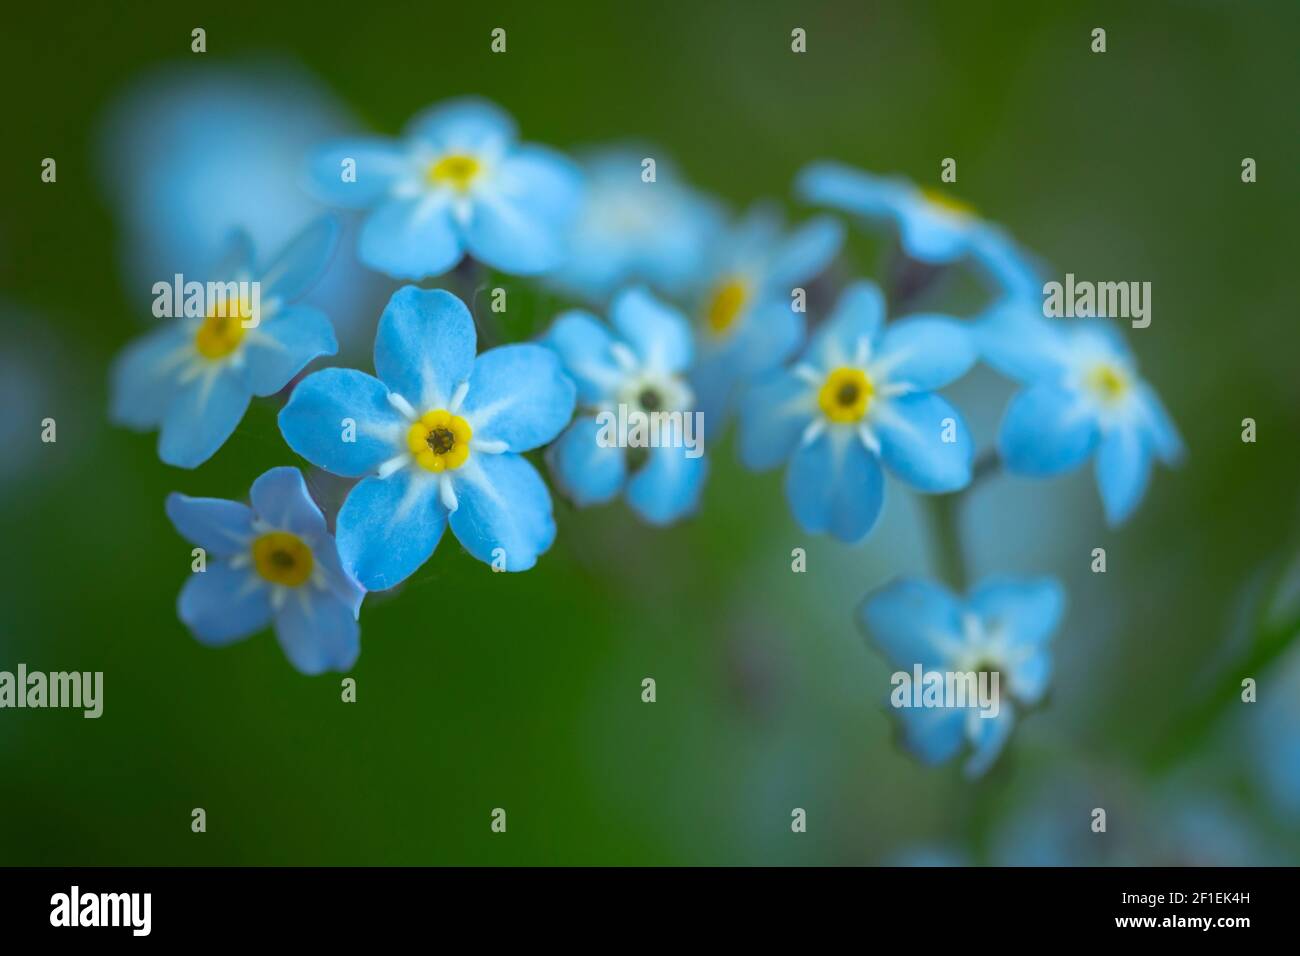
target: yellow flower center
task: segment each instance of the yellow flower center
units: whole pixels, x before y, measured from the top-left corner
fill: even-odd
[[[963,218],[976,216],[976,209],[971,205],[955,198],[941,191],[923,186],[920,191],[928,203],[947,214]]]
[[[430,472],[438,473],[459,468],[466,462],[470,453],[469,443],[473,432],[464,419],[445,410],[430,410],[410,426],[407,436],[407,445],[419,465]]]
[[[1096,364],[1089,372],[1087,378],[1087,384],[1099,398],[1106,402],[1115,402],[1124,397],[1130,386],[1129,378],[1123,369],[1105,362]]]
[[[749,298],[749,290],[747,284],[739,279],[727,279],[717,286],[708,303],[705,314],[705,320],[711,332],[719,336],[727,332],[742,314]]]
[[[468,190],[481,171],[481,164],[475,157],[463,154],[449,154],[431,164],[427,171],[427,179],[431,185],[449,186],[463,193]]]
[[[276,531],[260,535],[252,543],[252,554],[255,568],[260,576],[271,583],[292,587],[300,586],[310,578],[314,565],[313,555],[308,545],[298,536],[288,532]]]
[[[874,391],[873,384],[863,371],[855,368],[842,367],[830,372],[819,391],[818,399],[821,409],[829,420],[839,423],[850,423],[858,421],[864,417]]]
[[[211,360],[223,358],[237,349],[245,335],[244,318],[251,317],[251,306],[247,301],[232,298],[215,304],[200,326],[195,336],[195,346],[200,355]]]

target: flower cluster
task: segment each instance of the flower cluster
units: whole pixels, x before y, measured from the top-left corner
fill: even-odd
[[[761,202],[731,222],[722,204],[683,184],[669,163],[612,147],[577,163],[547,148],[520,143],[512,119],[492,103],[465,98],[415,116],[400,141],[361,137],[322,144],[305,161],[313,194],[341,210],[362,210],[356,254],[370,269],[416,283],[465,266],[531,277],[575,306],[546,321],[538,339],[478,350],[479,333],[470,307],[449,290],[406,285],[393,294],[374,332],[373,372],[333,366],[299,377],[308,364],[337,350],[328,318],[298,303],[327,264],[336,240],[330,220],[315,224],[261,269],[243,240],[216,276],[264,282],[262,321],[253,327],[232,318],[240,309],[181,318],[126,349],[113,373],[112,415],[125,426],[160,429],[159,455],[166,463],[192,468],[211,457],[235,431],[251,399],[289,390],[277,421],[286,445],[319,469],[353,481],[330,532],[296,468],[275,468],[253,483],[252,506],[173,495],[167,510],[179,531],[211,556],[181,592],[180,617],[203,642],[225,643],[272,622],[290,660],[303,672],[350,668],[359,650],[357,617],[364,592],[395,587],[433,557],[447,527],[467,552],[498,571],[525,572],[550,548],[557,534],[549,485],[527,453],[538,452],[557,491],[581,508],[619,498],[648,525],[673,524],[698,510],[710,469],[701,441],[717,441],[735,417],[740,463],[756,472],[784,466],[785,497],[797,526],[853,544],[869,536],[882,510],[886,471],[923,496],[961,494],[994,461],[1013,474],[1048,479],[1093,461],[1105,517],[1114,525],[1131,517],[1149,486],[1154,462],[1175,463],[1183,453],[1176,428],[1115,329],[1103,320],[1050,322],[1041,316],[1042,267],[1003,230],[951,196],[829,162],[813,163],[796,178],[795,194],[823,211],[789,227],[776,207]],[[1009,697],[993,720],[953,703],[904,715],[904,742],[922,760],[939,763],[969,746],[968,771],[979,773],[993,762],[1021,714],[1045,696],[1051,670],[1049,642],[1064,613],[1064,591],[1052,580],[988,579],[962,597],[937,582],[904,578],[867,597],[859,620],[889,661],[902,669],[996,672]],[[943,392],[982,361],[1017,384],[994,445],[980,453],[961,412]],[[843,247],[848,225],[863,225],[894,245],[893,270],[878,280],[848,278]],[[931,308],[939,276],[967,269],[988,291],[976,314],[947,314]]]

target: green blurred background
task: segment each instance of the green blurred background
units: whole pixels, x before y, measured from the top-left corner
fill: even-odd
[[[0,245],[4,364],[0,669],[105,671],[105,715],[95,722],[74,711],[0,711],[0,864],[867,863],[899,861],[925,847],[971,863],[1004,861],[1025,821],[1041,818],[1069,861],[1211,862],[1209,830],[1226,827],[1247,861],[1300,862],[1300,823],[1263,798],[1235,697],[1216,698],[1253,607],[1297,542],[1300,399],[1296,222],[1300,222],[1297,3],[685,3],[355,4],[90,4],[9,11],[1,66],[7,107]],[[854,549],[799,532],[784,503],[779,472],[754,477],[735,465],[730,440],[712,445],[713,469],[700,516],[666,532],[639,526],[621,505],[579,512],[557,499],[558,542],[531,573],[496,576],[446,536],[432,561],[399,591],[366,601],[355,705],[340,702],[339,675],[305,678],[290,668],[269,632],[222,651],[200,647],[175,618],[190,551],[162,513],[168,491],[239,498],[266,467],[299,462],[276,433],[277,400],[261,400],[217,457],[194,473],[161,465],[151,436],[108,427],[106,371],[113,354],[147,325],[147,295],[125,279],[123,233],[98,156],[104,113],[126,87],[160,64],[234,66],[268,56],[314,74],[363,125],[389,135],[429,102],[472,92],[494,99],[516,115],[526,138],[566,148],[628,139],[659,144],[694,184],[739,208],[761,196],[790,202],[792,176],[810,159],[834,158],[936,184],[942,157],[959,159],[958,194],[1001,223],[1063,276],[1153,282],[1153,325],[1128,338],[1182,430],[1190,453],[1180,471],[1159,470],[1139,515],[1120,531],[1105,528],[1089,471],[1047,485],[998,477],[971,497],[964,518],[973,573],[1055,573],[1071,592],[1052,697],[1022,724],[990,775],[972,783],[954,766],[926,770],[897,748],[884,704],[889,672],[852,623],[861,596],[897,572],[928,570],[925,515],[901,486],[890,486],[881,527]],[[982,371],[952,390],[987,445],[1010,387]],[[360,328],[349,362],[365,368],[376,305],[361,314],[337,317]],[[529,308],[520,335],[547,322],[558,303],[513,284]],[[872,274],[874,246],[857,232],[841,272]],[[1087,812],[1107,806],[1112,832],[1088,841]],[[1088,572],[1092,547],[1108,549],[1108,574]],[[507,28],[508,54],[489,53],[489,30]],[[58,443],[40,444],[39,420],[57,418]],[[58,157],[58,184],[39,182],[44,156]],[[807,548],[808,573],[790,573],[791,548]],[[189,53],[192,27],[206,28],[208,53]],[[1108,30],[1108,53],[1090,53],[1089,31]],[[1239,181],[1244,156],[1258,160],[1259,183]],[[808,54],[789,52],[794,26],[808,31]],[[1177,823],[1192,805],[1213,810],[1189,829]],[[793,807],[808,810],[808,833],[791,833]],[[208,832],[190,832],[192,807],[206,808]],[[494,807],[507,809],[508,833],[490,833]],[[1258,421],[1258,443],[1239,440],[1245,416]],[[645,676],[657,680],[657,703],[640,702]],[[242,148],[211,129],[213,152]],[[1261,697],[1280,685],[1260,672]]]

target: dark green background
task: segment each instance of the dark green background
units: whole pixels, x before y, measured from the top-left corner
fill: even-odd
[[[3,569],[0,668],[104,670],[106,714],[96,722],[69,711],[0,711],[0,863],[845,863],[886,861],[916,843],[950,846],[982,862],[1040,785],[1070,774],[1063,811],[1073,827],[1097,804],[1128,821],[1109,836],[1154,861],[1139,831],[1191,794],[1212,793],[1287,860],[1299,860],[1295,826],[1263,805],[1231,721],[1191,721],[1218,673],[1251,576],[1294,549],[1300,466],[1296,224],[1300,219],[1296,3],[665,3],[387,4],[92,4],[7,11],[1,72],[6,107],[0,265],[7,353],[38,356],[45,393],[8,409],[4,455],[23,461],[0,486]],[[269,53],[299,59],[375,130],[392,134],[418,109],[451,95],[482,93],[513,112],[528,138],[566,148],[628,137],[662,144],[692,181],[737,206],[764,195],[789,200],[792,177],[810,159],[830,157],[935,183],[941,157],[959,158],[958,194],[1010,229],[1063,275],[1153,282],[1153,326],[1130,336],[1145,373],[1164,396],[1190,447],[1183,469],[1159,472],[1137,518],[1118,532],[1106,529],[1087,472],[1047,486],[1001,479],[972,497],[968,520],[974,571],[1059,574],[1072,594],[1052,698],[1020,727],[991,775],[972,784],[954,766],[926,771],[897,749],[883,708],[888,669],[854,629],[852,612],[863,594],[899,570],[925,571],[925,525],[904,488],[891,486],[882,528],[857,549],[800,533],[785,507],[778,473],[754,477],[736,467],[729,442],[713,445],[714,468],[700,518],[665,532],[638,526],[621,505],[580,512],[558,501],[559,541],[531,573],[495,576],[446,537],[433,559],[399,592],[366,601],[356,705],[340,703],[338,675],[307,679],[290,668],[269,633],[219,652],[193,642],[174,614],[190,555],[161,509],[169,490],[238,498],[265,467],[296,462],[274,428],[275,403],[262,401],[212,462],[190,474],[160,464],[152,438],[107,427],[105,370],[114,353],[143,327],[118,268],[117,227],[97,181],[94,128],[113,95],[150,65],[187,59],[191,27],[205,26],[213,62]],[[1008,387],[983,373],[957,390],[986,442]],[[854,239],[847,264],[868,271],[870,245]],[[39,444],[39,418],[58,418],[58,444]],[[39,183],[42,157],[59,157],[58,184]],[[1108,548],[1109,573],[1087,572],[1094,546]],[[489,54],[492,27],[508,29],[509,53]],[[1258,159],[1259,183],[1240,183],[1241,157]],[[489,833],[491,808],[507,808],[508,834]],[[789,52],[791,27],[808,30],[808,54]],[[808,833],[790,833],[790,808],[808,809]],[[190,833],[190,808],[207,808],[208,833]],[[1108,53],[1088,51],[1093,26],[1108,29]],[[808,549],[808,574],[789,572],[794,546]],[[642,677],[658,680],[658,703],[640,703]],[[1258,420],[1259,442],[1239,441],[1244,416]],[[1042,520],[1015,521],[1022,504]]]

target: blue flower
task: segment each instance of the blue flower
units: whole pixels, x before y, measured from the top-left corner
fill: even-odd
[[[990,279],[999,295],[1020,297],[1039,293],[1042,284],[1038,267],[1002,229],[980,218],[972,207],[938,190],[922,188],[900,177],[881,177],[835,162],[817,162],[804,169],[798,177],[796,190],[809,203],[828,206],[877,222],[891,223],[897,230],[901,248],[911,258],[930,265],[947,265],[968,258]]]
[[[223,647],[274,624],[277,638],[290,662],[305,675],[352,668],[360,652],[358,616],[364,593],[344,572],[322,513],[311,498],[298,468],[277,466],[262,475],[251,485],[251,506],[223,499],[193,498],[174,492],[166,498],[166,513],[180,534],[205,551],[203,570],[196,570],[181,590],[178,601],[179,617],[202,644]]]
[[[205,304],[206,316],[183,316],[130,344],[116,359],[111,375],[110,419],[119,424],[138,430],[159,429],[158,454],[165,463],[193,469],[211,457],[235,431],[253,397],[276,394],[315,357],[334,354],[338,346],[329,319],[317,309],[297,303],[319,277],[334,249],[337,227],[331,219],[321,219],[306,228],[264,269],[257,268],[248,238],[237,236],[225,261],[215,272],[220,282],[234,290],[232,297]],[[257,282],[260,310],[241,298]],[[238,288],[230,283],[250,283]]]
[[[1251,777],[1258,781],[1267,797],[1283,818],[1293,820],[1300,819],[1300,646],[1279,663],[1261,682],[1260,703],[1249,708],[1248,741],[1253,759]]]
[[[838,253],[843,241],[843,226],[830,217],[815,218],[787,235],[777,212],[767,205],[756,206],[717,246],[696,296],[698,357],[690,378],[700,407],[714,434],[720,434],[738,389],[749,379],[781,366],[805,340],[803,311],[796,311],[793,290],[818,276]]]
[[[924,674],[998,673],[998,703],[995,716],[981,716],[981,706],[896,707],[907,748],[922,762],[932,765],[948,761],[968,743],[972,751],[965,768],[970,776],[978,776],[988,769],[1001,751],[1017,720],[1017,709],[1032,706],[1043,698],[1051,678],[1052,660],[1048,644],[1064,613],[1064,590],[1052,579],[1017,580],[994,578],[981,583],[963,601],[935,582],[904,577],[869,595],[859,609],[859,622],[891,665],[911,676],[918,666]]]
[[[1003,417],[998,438],[998,449],[1008,472],[1031,477],[1052,477],[1074,470],[1095,454],[1095,474],[1107,519],[1113,526],[1128,519],[1144,495],[1155,458],[1172,465],[1182,459],[1183,447],[1177,430],[1153,389],[1137,375],[1137,364],[1113,325],[1101,320],[1079,320],[1067,329],[1045,319],[1018,323],[1018,334],[985,341],[985,357],[994,367],[1028,386],[1013,397]]]
[[[607,502],[622,492],[635,513],[655,526],[670,523],[695,510],[707,473],[700,414],[695,411],[693,392],[684,377],[692,362],[693,348],[689,324],[680,313],[660,302],[641,288],[621,292],[613,301],[610,314],[617,335],[613,335],[591,313],[574,310],[559,316],[542,340],[559,355],[565,370],[576,384],[581,414],[548,452],[548,462],[558,486],[580,506]],[[635,421],[649,422],[653,412],[672,424],[656,432],[645,427],[643,439],[658,442],[655,448],[636,443]],[[616,436],[615,422],[628,422],[632,426]]]
[[[603,303],[622,286],[645,283],[663,295],[676,296],[686,292],[698,279],[721,228],[721,213],[717,205],[680,182],[662,156],[657,161],[655,182],[643,182],[641,162],[645,153],[616,147],[596,153],[583,164],[588,188],[581,212],[569,237],[569,255],[562,266],[546,278],[558,289],[594,303]]]
[[[765,471],[789,459],[785,488],[795,518],[806,531],[830,534],[846,542],[858,541],[872,529],[882,507],[884,482],[881,464],[919,491],[934,493],[956,491],[970,482],[973,445],[962,417],[945,399],[932,392],[964,375],[976,358],[968,330],[952,318],[919,314],[884,326],[885,303],[876,285],[862,280],[846,288],[834,312],[795,366],[772,374],[750,388],[741,399],[740,452],[742,461],[752,469]]]
[[[532,567],[556,536],[549,491],[535,468],[519,454],[549,442],[569,422],[574,406],[574,389],[553,352],[536,344],[514,344],[491,349],[476,358],[476,327],[465,305],[450,292],[405,286],[394,294],[380,319],[373,353],[377,378],[352,369],[332,368],[313,373],[298,384],[278,418],[283,437],[295,451],[330,473],[363,479],[351,490],[338,515],[336,532],[343,565],[367,590],[389,589],[408,577],[433,554],[447,524],[469,553],[499,570],[522,571]]]
[[[513,274],[536,274],[552,269],[563,260],[565,235],[582,202],[582,179],[575,165],[558,153],[537,145],[518,144],[515,122],[497,106],[478,98],[453,100],[419,113],[409,124],[402,142],[364,137],[333,142],[315,151],[310,162],[311,185],[324,200],[343,207],[372,209],[361,231],[358,254],[365,264],[395,277],[416,278],[440,274],[454,267],[466,253],[488,265]]]

